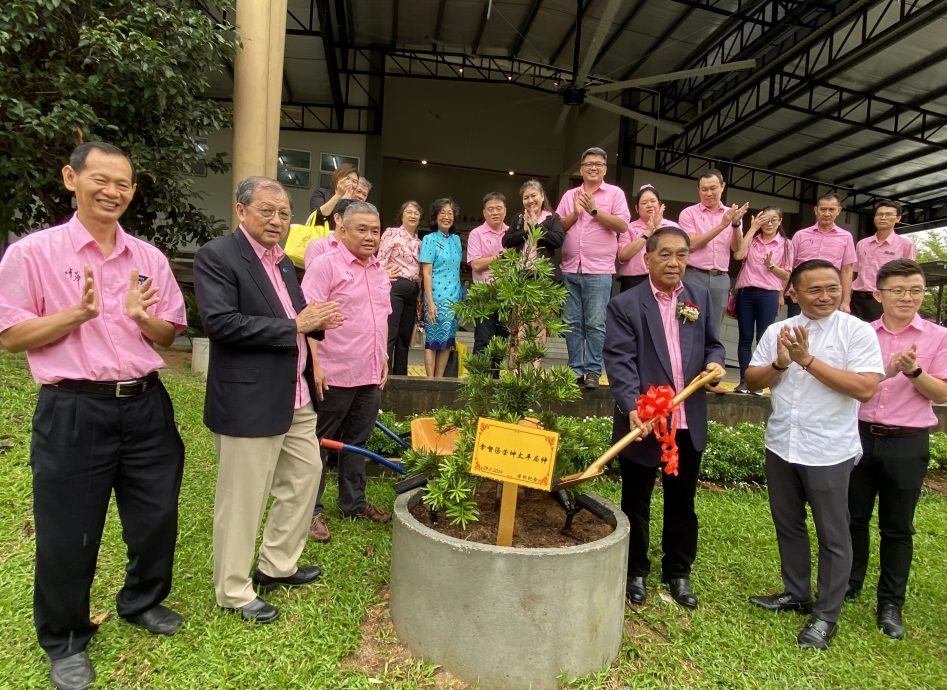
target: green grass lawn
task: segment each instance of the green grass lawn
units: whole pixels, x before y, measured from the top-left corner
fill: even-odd
[[[826,653],[798,651],[794,638],[805,619],[791,614],[768,614],[749,605],[747,596],[779,590],[778,554],[764,490],[700,490],[701,546],[692,577],[701,608],[687,613],[663,595],[656,576],[649,581],[652,596],[644,607],[626,610],[626,636],[618,659],[610,668],[570,683],[577,688],[947,688],[947,556],[943,545],[947,529],[947,499],[925,492],[918,510],[914,568],[904,613],[909,632],[902,642],[891,641],[874,628],[873,586],[843,610],[839,633]],[[170,372],[163,377],[172,395],[187,450],[174,587],[166,603],[186,616],[186,626],[173,638],[152,636],[114,616],[114,597],[123,576],[124,550],[115,511],[110,511],[92,595],[93,616],[113,611],[89,646],[100,688],[434,688],[434,666],[422,662],[359,672],[341,662],[360,647],[360,625],[369,606],[378,603],[387,580],[390,556],[390,526],[337,519],[334,482],[325,493],[333,538],[329,545],[308,544],[301,562],[321,564],[326,574],[316,586],[268,595],[284,616],[272,626],[250,626],[216,608],[212,585],[211,527],[216,465],[211,435],[202,424],[203,385],[196,376]],[[0,688],[46,687],[49,666],[35,640],[32,624],[32,572],[33,548],[29,465],[29,429],[35,394],[22,357],[0,353],[0,437],[5,480],[0,491],[0,526],[3,560],[0,590]],[[389,508],[394,498],[390,480],[374,478],[368,486],[369,500]],[[620,488],[613,480],[598,480],[593,490],[615,500]],[[877,576],[876,566],[869,573],[869,583]]]

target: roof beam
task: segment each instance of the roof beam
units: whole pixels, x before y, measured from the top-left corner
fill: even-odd
[[[640,57],[633,61],[621,76],[618,81],[623,81],[629,79],[636,69],[645,64],[652,56],[655,48],[663,44],[669,37],[680,29],[680,24],[688,18],[693,12],[695,8],[694,6],[689,6],[677,17],[672,21],[662,34],[655,39],[644,51]]]
[[[523,22],[517,30],[517,35],[510,53],[511,58],[518,56],[521,49],[541,7],[544,0],[533,0],[526,14]]]
[[[472,52],[474,55],[479,54],[480,46],[488,21],[491,8],[491,2],[488,0],[484,7],[483,13],[472,48]]]
[[[863,189],[872,190],[881,190],[899,184],[934,174],[947,172],[947,164],[942,162],[936,165],[917,170],[904,174],[870,183]],[[942,186],[947,187],[947,183],[941,182]],[[859,173],[855,178],[862,177]],[[918,192],[915,191],[911,194]]]
[[[947,59],[947,46],[935,53],[892,74],[880,81],[873,84],[873,91],[879,92]],[[785,131],[780,131],[760,142],[756,143],[733,155],[736,160],[741,160],[759,152],[786,141],[786,135]],[[792,155],[792,159],[803,158],[824,148],[824,142],[819,142],[814,145],[806,147]],[[794,127],[793,131],[800,131],[819,123],[821,116],[813,115]],[[834,142],[854,135],[861,131],[861,127],[855,126],[831,137]],[[908,105],[919,106],[934,99],[926,97],[912,100]],[[859,94],[846,102],[845,108],[854,106],[863,95]],[[770,163],[769,167],[779,167],[774,163]]]
[[[683,133],[670,140],[670,147],[680,151],[704,151],[727,140],[732,136],[776,111],[783,104],[805,91],[807,81],[814,78],[826,81],[836,74],[843,72],[867,57],[876,54],[947,11],[947,3],[938,0],[922,5],[915,0],[888,0],[881,12],[868,13],[878,0],[858,0],[849,9],[804,40],[793,50],[758,71],[755,77],[707,106],[702,113],[687,124]],[[790,78],[777,79],[780,73]]]
[[[585,12],[594,0],[578,0],[576,21],[569,29],[552,55],[549,61],[552,66],[556,64],[569,41],[574,36],[576,41],[580,41],[581,25]],[[573,69],[577,68],[577,64],[574,64]],[[578,26],[579,32],[575,32]]]
[[[318,12],[319,24],[326,62],[326,71],[338,120],[342,120],[344,115],[345,102],[342,91],[339,64],[337,57],[333,26],[331,16],[331,10],[328,4],[329,0],[316,0]]]
[[[436,16],[435,27],[432,42],[434,46],[435,51],[440,47],[441,39],[441,34],[446,7],[446,0],[440,0]]]

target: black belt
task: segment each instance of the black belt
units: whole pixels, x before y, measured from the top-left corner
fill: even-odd
[[[121,381],[100,381],[63,379],[53,385],[59,388],[88,394],[103,395],[118,398],[132,397],[143,393],[159,382],[159,374],[155,371],[144,377]]]
[[[891,437],[904,436],[924,432],[928,430],[927,428],[921,428],[885,425],[867,422],[863,421],[859,421],[859,429],[868,434],[881,437]]]
[[[694,270],[699,271],[703,273],[709,274],[711,276],[725,275],[727,271],[723,271],[715,269],[706,269],[689,266],[688,265],[687,270]]]

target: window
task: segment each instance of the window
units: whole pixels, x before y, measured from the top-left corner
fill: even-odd
[[[285,186],[309,189],[311,180],[311,153],[307,151],[290,149],[279,149],[278,156],[277,179]]]
[[[199,159],[190,165],[188,173],[193,176],[205,177],[207,173],[206,161],[209,150],[208,142],[206,137],[195,137],[193,140],[193,145]]]
[[[341,164],[347,163],[359,169],[360,159],[356,157],[330,153],[320,153],[320,170],[319,187],[332,189],[332,175]]]

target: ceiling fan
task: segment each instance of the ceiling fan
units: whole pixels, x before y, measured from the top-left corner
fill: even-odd
[[[681,132],[683,128],[677,123],[666,121],[626,108],[594,95],[657,84],[704,75],[756,68],[756,61],[751,59],[621,81],[612,83],[587,86],[590,71],[598,56],[619,7],[623,4],[622,0],[609,0],[601,17],[591,42],[581,63],[579,63],[583,0],[577,0],[577,22],[575,34],[573,58],[573,81],[559,87],[558,94],[565,106],[577,106],[585,103],[623,116],[653,127],[675,133]]]

